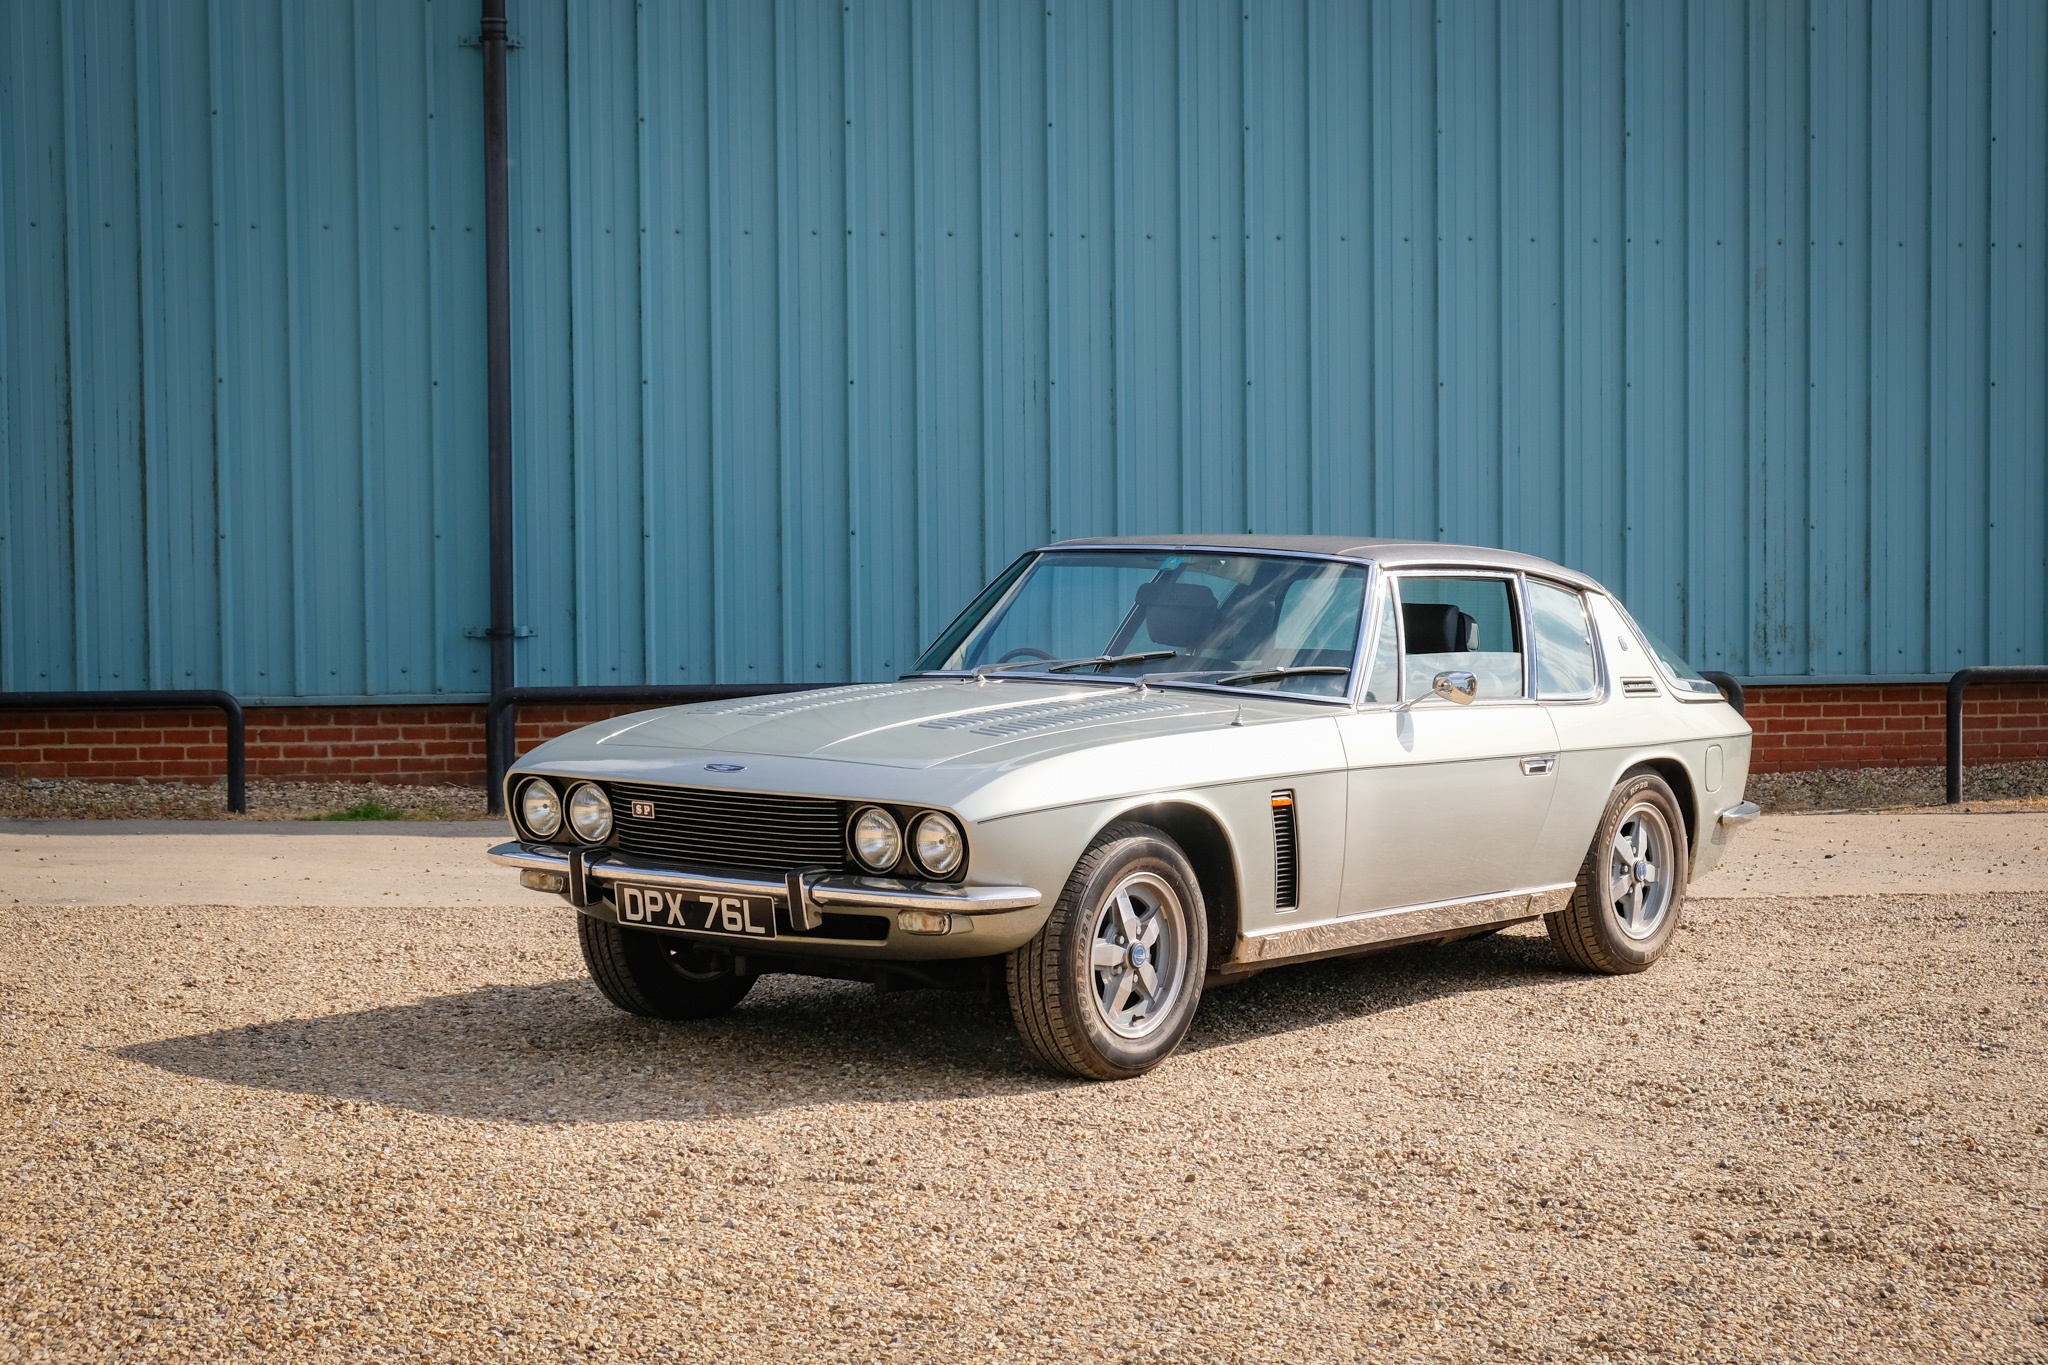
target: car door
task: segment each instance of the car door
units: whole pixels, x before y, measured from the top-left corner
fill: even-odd
[[[1374,606],[1374,659],[1359,706],[1339,721],[1348,766],[1347,847],[1340,913],[1349,915],[1520,890],[1538,884],[1531,864],[1553,794],[1556,738],[1546,711],[1530,695],[1529,652],[1518,576],[1475,569],[1390,573]],[[1430,694],[1435,675],[1451,671],[1472,672],[1480,684],[1476,698],[1464,706]]]

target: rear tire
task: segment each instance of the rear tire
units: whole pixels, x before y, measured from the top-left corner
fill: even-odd
[[[1667,782],[1654,772],[1640,771],[1626,775],[1610,798],[1565,910],[1545,916],[1546,928],[1559,955],[1580,969],[1607,974],[1626,974],[1644,971],[1662,955],[1676,933],[1685,894],[1690,851],[1681,809]]]
[[[620,1010],[643,1017],[673,1021],[713,1018],[729,1012],[748,994],[755,978],[734,973],[732,956],[680,936],[623,926],[578,912],[578,937],[589,975],[607,999]]]
[[[1137,823],[1118,823],[1104,830],[1084,853],[1039,935],[1007,956],[1006,985],[1014,1021],[1029,1051],[1050,1069],[1078,1077],[1103,1080],[1132,1078],[1159,1064],[1179,1045],[1192,1023],[1207,970],[1208,928],[1199,883],[1181,848],[1161,830]]]

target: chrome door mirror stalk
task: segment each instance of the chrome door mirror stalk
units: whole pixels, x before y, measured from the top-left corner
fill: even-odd
[[[1434,677],[1429,695],[1442,698],[1454,704],[1462,706],[1471,704],[1478,694],[1479,687],[1476,673],[1464,670],[1451,670],[1437,673]],[[1405,712],[1420,701],[1423,697],[1413,697],[1393,708],[1395,712]]]

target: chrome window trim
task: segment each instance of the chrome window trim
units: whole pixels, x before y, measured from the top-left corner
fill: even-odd
[[[1396,589],[1396,624],[1400,645],[1397,658],[1402,664],[1397,670],[1397,689],[1403,703],[1408,700],[1405,661],[1407,651],[1404,614],[1399,608],[1398,583],[1409,578],[1443,578],[1490,579],[1509,583],[1511,610],[1520,612],[1519,627],[1524,647],[1521,652],[1524,690],[1520,696],[1487,698],[1482,695],[1468,705],[1533,706],[1539,704],[1533,693],[1533,651],[1530,646],[1527,616],[1521,586],[1522,571],[1448,565],[1393,569],[1385,571]],[[1427,703],[1431,698],[1425,696],[1415,699],[1418,706]],[[1465,709],[1444,701],[1444,708]]]
[[[1118,551],[1215,554],[1221,556],[1298,558],[1370,566],[1377,562],[1368,557],[1344,555],[1329,552],[1276,548],[1215,545],[1205,542],[1160,543],[1102,542],[1077,541],[1057,543],[1040,548],[1036,554],[1079,552],[1111,552]]]
[[[1538,691],[1535,678],[1535,647],[1532,635],[1529,655],[1529,694],[1544,705],[1592,705],[1604,702],[1609,698],[1611,681],[1605,658],[1605,652],[1598,644],[1598,634],[1591,620],[1590,606],[1585,589],[1546,577],[1524,572],[1525,623],[1533,618],[1526,599],[1529,586],[1535,583],[1569,593],[1577,598],[1595,665],[1595,686],[1590,692],[1542,696]]]
[[[1378,614],[1386,598],[1392,591],[1391,571],[1381,568],[1375,562],[1365,599],[1360,625],[1359,645],[1353,668],[1351,703],[1354,710],[1373,711],[1391,708],[1399,703],[1399,695],[1403,682],[1398,664],[1402,646],[1400,613],[1395,611],[1395,681],[1397,697],[1394,701],[1380,702],[1363,700],[1363,694],[1369,675],[1370,666],[1377,661],[1376,654],[1367,655],[1368,646],[1376,647]]]

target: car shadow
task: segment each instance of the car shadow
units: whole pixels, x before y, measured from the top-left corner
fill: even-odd
[[[1006,1007],[982,997],[935,991],[876,992],[866,986],[769,976],[732,1015],[716,1020],[667,1025],[618,1013],[583,978],[498,986],[343,1014],[285,1019],[137,1043],[116,1050],[117,1057],[196,1079],[461,1118],[541,1124],[744,1117],[817,1104],[914,1102],[1051,1091],[1078,1083],[1040,1072],[1014,1035]],[[1502,934],[1487,939],[1286,968],[1207,996],[1183,1050],[1198,1052],[1468,993],[1570,980],[1542,939]]]

